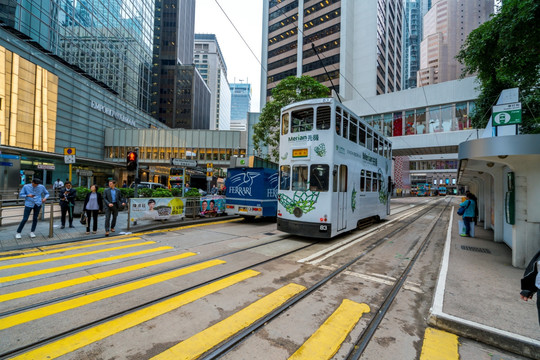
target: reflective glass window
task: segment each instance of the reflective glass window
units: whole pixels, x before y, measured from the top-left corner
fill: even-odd
[[[421,108],[423,109],[416,109],[416,134],[423,134],[427,133],[426,120],[426,112],[425,108]]]
[[[280,167],[280,190],[289,190],[290,188],[290,166],[286,165],[284,165]]]
[[[317,164],[315,165],[311,165],[310,172],[310,178],[309,182],[311,191],[328,191],[329,183],[329,165],[321,164]]]
[[[282,116],[282,127],[281,134],[283,135],[288,134],[289,130],[289,113],[284,113]]]
[[[292,190],[299,191],[303,191],[307,190],[308,178],[308,166],[306,165],[295,165],[294,167],[293,165],[292,178],[293,183],[292,186]]]

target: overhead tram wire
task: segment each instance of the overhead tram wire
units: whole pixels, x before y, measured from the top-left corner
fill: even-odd
[[[242,40],[247,47],[260,65],[262,70],[267,74],[268,74],[267,70],[262,64],[260,60],[255,54],[249,45],[246,41],[233,22],[219,3],[218,0],[214,0],[215,2],[231,24]]]
[[[334,70],[338,72],[339,76],[343,78],[354,90],[364,101],[374,112],[375,114],[379,113],[371,104],[346,77],[342,74],[340,70],[336,68],[335,64],[332,64]],[[325,71],[328,75],[326,68],[320,58],[318,51],[315,50],[313,42],[311,42],[312,48],[317,56],[318,56],[319,60],[323,66]],[[303,30],[299,27],[297,22],[293,20],[292,22],[296,27],[299,33],[304,36]],[[286,16],[286,14],[280,6],[276,2],[276,6],[283,16]],[[320,54],[325,58],[326,58],[324,54]],[[330,81],[333,85],[331,78]],[[339,99],[338,93],[337,93]],[[341,103],[341,99],[340,100]]]

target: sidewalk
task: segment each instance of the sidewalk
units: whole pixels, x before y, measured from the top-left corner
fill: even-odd
[[[65,229],[60,229],[61,223],[60,217],[55,215],[53,223],[53,237],[49,237],[50,225],[48,209],[45,220],[41,220],[41,215],[35,232],[36,236],[34,239],[29,237],[32,221],[32,214],[24,227],[21,234],[23,238],[19,239],[15,238],[16,231],[23,212],[22,206],[20,209],[21,214],[15,223],[13,218],[5,225],[0,226],[0,251],[4,251],[19,250],[32,247],[43,246],[75,241],[101,238],[105,237],[104,223],[105,215],[101,213],[98,218],[98,230],[96,234],[85,234],[86,230],[86,226],[80,223],[80,217],[76,216],[73,222],[74,228],[69,228],[67,220]],[[112,231],[109,237],[112,237],[137,232],[181,226],[198,223],[220,220],[226,220],[234,217],[224,215],[217,218],[199,218],[195,219],[187,218],[183,220],[171,222],[165,221],[164,222],[147,220],[141,222],[136,226],[131,225],[129,230],[127,229],[128,211],[120,211],[118,215],[114,234]]]
[[[494,242],[492,230],[484,230],[482,224],[475,226],[475,238],[460,237],[458,230],[458,221],[461,217],[457,215],[457,200],[453,200],[455,205],[446,241],[436,292],[428,321],[430,325],[460,336],[476,340],[492,346],[535,359],[540,359],[540,330],[536,306],[536,296],[527,302],[520,299],[520,280],[525,270],[516,268],[511,265],[511,250],[506,244]]]

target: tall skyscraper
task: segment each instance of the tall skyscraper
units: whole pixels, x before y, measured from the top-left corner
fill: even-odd
[[[248,112],[250,112],[251,102],[251,84],[247,83],[230,83],[231,97],[231,130],[247,130],[247,122]]]
[[[227,67],[215,34],[195,34],[194,62],[202,77],[210,89],[211,93],[210,118],[210,130],[230,130],[231,95],[229,85],[227,78]]]
[[[420,50],[420,69],[417,74],[417,86],[423,86],[458,79],[462,72],[462,66],[455,58],[470,32],[489,19],[494,10],[494,0],[441,0],[433,4],[431,8],[423,18],[423,37]]]
[[[404,26],[403,41],[404,45],[403,54],[403,69],[402,73],[403,77],[403,89],[413,88],[416,87],[417,79],[416,74],[419,68],[420,54],[420,44],[422,37],[422,20],[423,16],[422,11],[422,0],[406,0],[404,11]]]
[[[155,0],[155,14],[154,25],[155,37],[153,54],[151,115],[172,128],[209,129],[210,103],[210,91],[193,63],[195,0]]]
[[[401,1],[391,0],[363,1],[341,0],[322,0],[314,2],[279,0],[264,1],[263,30],[263,46],[262,53],[263,65],[267,70],[267,74],[263,74],[261,81],[262,85],[261,105],[269,99],[272,90],[280,80],[288,76],[309,75],[337,92],[345,99],[352,99],[392,92],[401,90],[401,73],[403,5]]]
[[[152,57],[154,0],[135,0],[128,2],[117,0],[43,1],[39,0],[5,1],[0,7],[1,11],[0,18],[6,29],[16,34],[24,34],[36,46],[57,57],[89,79],[128,102],[147,112],[149,111],[151,61]]]

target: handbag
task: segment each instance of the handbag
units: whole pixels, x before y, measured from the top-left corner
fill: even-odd
[[[457,210],[457,214],[461,216],[463,215],[470,204],[470,200],[467,205],[468,206],[459,206],[461,207]]]
[[[86,213],[83,212],[81,215],[80,222],[82,225],[86,225],[87,221],[87,217]]]

